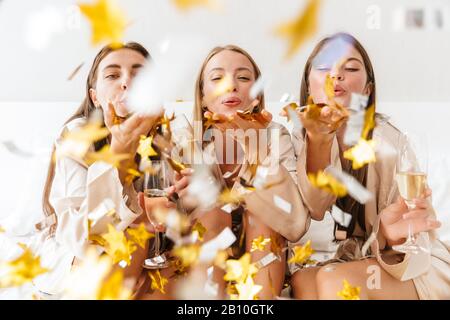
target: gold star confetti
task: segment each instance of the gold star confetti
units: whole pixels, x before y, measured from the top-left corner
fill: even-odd
[[[153,149],[152,144],[153,136],[146,137],[145,135],[141,135],[139,142],[139,145],[137,149],[137,153],[143,158],[148,158],[152,156],[156,156],[159,154]]]
[[[42,267],[40,263],[40,257],[35,257],[29,248],[25,248],[23,253],[19,257],[12,261],[0,264],[0,273],[2,276],[0,279],[0,287],[9,287],[20,286],[26,283],[32,281],[36,277],[49,271],[48,269]]]
[[[183,10],[181,11],[186,11],[195,7],[213,7],[216,5],[210,0],[172,0],[172,1],[178,9]]]
[[[79,128],[69,132],[63,136],[65,140],[71,140],[76,141],[90,145],[97,141],[102,139],[108,136],[110,132],[106,127],[103,127],[101,121],[91,121]]]
[[[365,165],[376,161],[375,151],[374,149],[375,145],[375,141],[373,140],[368,141],[364,139],[360,139],[358,143],[354,146],[343,153],[344,158],[348,159],[352,161],[352,168],[357,169],[361,168]]]
[[[62,135],[62,140],[60,145],[56,150],[54,157],[52,160],[55,161],[59,158],[67,156],[72,157],[78,159],[83,159],[85,155],[88,151],[90,147],[93,143],[106,137],[109,135],[109,131],[107,128],[103,127],[101,121],[89,121],[88,123],[81,127],[68,132]]]
[[[224,77],[217,83],[213,92],[213,96],[216,97],[218,97],[228,92],[232,91],[233,87],[233,81],[231,76],[227,73],[226,73]]]
[[[134,242],[142,248],[144,249],[146,244],[147,240],[156,236],[152,233],[148,232],[146,228],[144,223],[142,223],[136,228],[129,228],[128,227],[127,232],[133,242]]]
[[[256,295],[261,291],[263,287],[259,285],[255,285],[252,277],[248,276],[250,277],[247,277],[246,281],[241,283],[237,283],[235,286],[236,290],[238,293],[237,295],[230,295],[230,299],[233,300],[257,300],[257,296]]]
[[[271,236],[270,239],[271,247],[271,251],[277,255],[281,255],[281,251],[282,251],[280,240],[276,237]]]
[[[243,196],[240,192],[235,189],[229,189],[227,188],[223,190],[219,197],[219,201],[226,204],[226,203],[237,204],[238,204],[243,201],[244,197]]]
[[[253,264],[250,264],[251,258],[249,253],[245,253],[239,260],[230,259],[226,261],[226,273],[223,280],[230,281],[244,282],[246,278],[252,276],[258,272],[258,268]]]
[[[375,126],[375,105],[373,104],[368,108],[366,109],[365,114],[364,127],[361,136],[361,138],[366,140],[369,133],[371,129],[373,129]]]
[[[318,28],[317,24],[318,18],[319,9],[321,1],[319,0],[309,0],[304,11],[300,13],[298,17],[294,20],[283,24],[279,26],[276,30],[277,34],[288,39],[289,43],[288,52],[287,50],[286,58],[291,58],[304,43],[315,34]]]
[[[128,154],[116,154],[111,151],[109,145],[105,145],[100,151],[96,152],[89,152],[86,156],[86,161],[89,165],[97,161],[102,161],[107,163],[117,168],[119,167],[121,162],[124,160],[130,159],[130,155]]]
[[[172,254],[180,259],[183,267],[188,267],[196,263],[198,259],[200,252],[200,246],[197,244],[190,244],[192,245],[188,245],[176,247],[172,250]]]
[[[98,291],[96,299],[99,300],[128,300],[131,296],[131,290],[123,287],[124,280],[123,271],[119,269],[112,274],[107,280],[102,282],[101,286]]]
[[[165,290],[165,286],[167,285],[168,281],[169,280],[161,275],[159,270],[155,270],[157,271],[152,271],[148,272],[148,274],[151,279],[151,289],[153,290],[157,290],[164,294],[166,293]]]
[[[325,93],[329,101],[335,100],[334,99],[335,95],[334,91],[334,87],[333,78],[329,75],[331,74],[327,73],[325,83]]]
[[[294,256],[288,260],[288,263],[302,264],[300,265],[307,264],[313,262],[313,261],[309,259],[310,257],[314,252],[314,251],[311,247],[311,240],[308,240],[306,244],[302,246],[297,246],[293,248],[294,254]]]
[[[127,185],[131,185],[135,178],[142,176],[142,173],[137,170],[134,168],[129,168],[126,170],[127,174],[125,178],[125,184]]]
[[[172,169],[179,173],[181,173],[181,171],[187,168],[186,165],[185,165],[180,162],[175,160],[171,157],[166,155],[165,157],[168,163]]]
[[[112,0],[99,0],[93,4],[78,4],[81,11],[87,18],[91,24],[92,32],[91,41],[94,46],[103,42],[112,43],[114,47],[120,47],[121,43],[127,23],[126,19],[122,11],[118,6],[116,1]]]
[[[317,174],[308,173],[308,178],[312,185],[316,187],[324,190],[338,197],[343,197],[347,194],[347,190],[345,186],[339,182],[332,176],[322,171],[318,171]]]
[[[108,224],[108,232],[101,237],[106,241],[105,250],[108,255],[113,259],[113,263],[117,263],[121,261],[125,261],[129,266],[131,261],[131,254],[137,249],[133,242],[128,241],[126,237],[122,231],[118,231],[110,224]]]
[[[226,267],[226,261],[228,257],[228,254],[226,250],[219,250],[217,253],[213,263],[214,265],[223,269],[227,268]]]
[[[360,295],[360,287],[355,287],[351,286],[347,280],[345,278],[343,281],[343,288],[341,291],[337,292],[337,296],[342,298],[345,300],[360,300],[359,293]]]
[[[200,222],[201,221],[197,221],[193,227],[192,230],[193,233],[197,233],[198,237],[199,240],[202,241],[204,240],[204,234],[205,234],[207,230],[206,229]]]
[[[264,251],[265,246],[271,242],[271,239],[269,238],[264,238],[261,234],[259,237],[252,240],[252,246],[250,252],[253,252],[258,250],[260,251]]]

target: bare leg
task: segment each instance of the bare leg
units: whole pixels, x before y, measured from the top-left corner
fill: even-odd
[[[293,291],[293,295],[295,299],[308,300],[318,300],[318,295],[316,285],[316,277],[317,273],[320,269],[320,267],[309,267],[311,268],[306,268],[298,270],[292,275],[291,280],[291,286]]]
[[[255,283],[264,287],[259,293],[258,296],[261,299],[272,299],[276,296],[280,295],[283,286],[285,274],[285,269],[286,257],[283,253],[281,261],[276,261],[272,263],[258,272],[255,277]],[[286,240],[280,235],[264,224],[256,217],[247,211],[246,211],[243,218],[246,219],[246,227],[245,231],[246,237],[246,251],[250,253],[252,242],[252,240],[262,235],[265,239],[271,237],[277,240],[281,247],[284,247]],[[258,250],[251,252],[251,258],[252,262],[256,262],[272,251],[269,243],[262,252]]]
[[[413,300],[417,300],[418,296],[412,280],[404,281],[400,281],[396,279],[389,274],[380,266],[374,258],[363,260],[338,264],[334,265],[334,270],[327,269],[327,266],[321,268],[318,272],[316,278],[317,288],[319,299],[339,299],[337,292],[343,289],[343,280],[345,279],[353,286],[357,286],[361,287],[360,296],[361,299]]]

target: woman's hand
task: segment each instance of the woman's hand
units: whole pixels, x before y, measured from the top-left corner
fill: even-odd
[[[345,122],[348,118],[348,113],[344,112],[344,109],[333,107],[326,105],[308,105],[296,109],[296,112],[305,129],[310,140],[314,141],[323,142],[329,141],[333,138],[334,134]],[[283,109],[280,113],[281,116],[288,116],[287,112]]]
[[[181,173],[175,172],[175,184],[171,186],[165,190],[169,195],[169,197],[175,194],[175,193],[181,198],[185,197],[187,194],[187,188],[189,185],[190,179],[193,173],[193,169],[189,168],[188,168],[181,170]]]
[[[400,196],[395,203],[393,203],[384,209],[380,214],[380,229],[386,239],[389,246],[400,244],[404,242],[408,235],[409,224],[411,224],[412,234],[430,231],[440,227],[441,223],[435,219],[431,214],[430,205],[426,198],[431,195],[431,190],[427,189],[427,190],[422,198],[413,200],[417,208],[409,210],[404,200]]]
[[[120,123],[115,123],[116,115],[113,103],[109,102],[107,111],[105,114],[105,124],[111,133],[112,137],[111,142],[111,151],[118,154],[121,153],[126,153],[134,157],[138,146],[141,135],[147,135],[160,117],[161,115],[152,116],[139,114],[133,114],[132,116]]]
[[[143,193],[139,191],[138,196],[138,202],[142,209],[144,210],[145,214],[141,215],[138,219],[145,223],[148,229],[156,229],[157,231],[164,232],[166,227],[162,224],[160,224],[154,215],[155,211],[158,210],[163,213],[168,212],[168,209],[172,209],[176,207],[175,203],[171,202],[167,197],[145,197]]]
[[[235,114],[228,116],[222,114],[214,113],[207,111],[204,113],[204,117],[208,119],[212,119],[215,127],[222,131],[229,129],[241,129],[245,131],[249,129],[265,129],[272,120],[272,115],[267,110],[263,110],[258,113],[253,113],[239,112]],[[249,110],[251,110],[259,104],[259,100],[255,99],[250,106]]]

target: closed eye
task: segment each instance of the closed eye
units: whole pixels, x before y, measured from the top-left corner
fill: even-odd
[[[119,78],[119,75],[115,74],[111,74],[106,76],[105,75],[105,79],[113,80]]]

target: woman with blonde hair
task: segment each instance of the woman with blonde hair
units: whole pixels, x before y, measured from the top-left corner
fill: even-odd
[[[200,70],[195,87],[194,130],[198,137],[202,137],[202,148],[209,141],[214,140],[215,154],[218,160],[212,170],[221,190],[230,189],[234,191],[239,190],[254,178],[256,169],[270,164],[272,171],[266,178],[266,186],[244,195],[242,204],[230,212],[223,209],[221,204],[212,210],[197,210],[193,213],[207,229],[206,240],[214,237],[226,227],[230,227],[238,239],[233,246],[233,258],[237,259],[247,252],[251,254],[251,260],[254,264],[271,252],[271,245],[267,245],[263,250],[252,250],[252,241],[261,236],[265,239],[270,239],[273,248],[277,246],[283,248],[288,240],[294,241],[300,238],[306,228],[307,216],[302,204],[294,180],[290,177],[295,170],[294,152],[288,131],[282,126],[271,121],[272,117],[265,109],[264,95],[262,91],[254,98],[250,97],[250,91],[261,73],[255,62],[247,52],[233,44],[222,47],[216,47],[208,54]],[[255,283],[263,286],[258,296],[262,299],[270,299],[280,294],[284,281],[286,259],[285,251],[279,253],[279,260],[259,270],[255,277]],[[216,269],[214,279],[223,285],[223,273]],[[249,135],[242,139],[229,137],[239,131]]]

